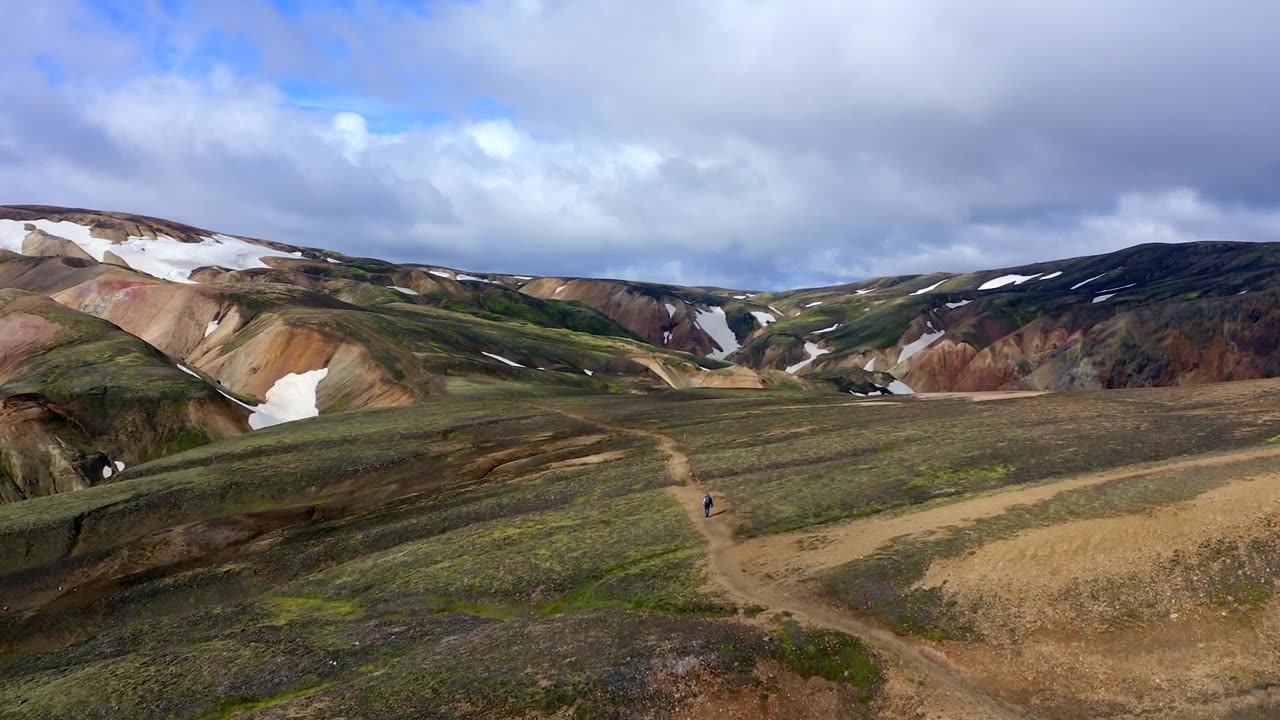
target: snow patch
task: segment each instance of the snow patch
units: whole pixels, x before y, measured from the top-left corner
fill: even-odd
[[[326,258],[326,261],[333,264],[343,264],[342,262],[333,258]]]
[[[945,306],[950,309],[955,309],[966,305],[972,302],[972,300],[967,299],[952,303],[944,303]]]
[[[1114,297],[1115,293],[1108,294],[1104,294],[1096,296],[1091,302],[1094,304],[1100,303],[1110,299],[1110,298]]]
[[[995,278],[984,283],[978,287],[978,290],[990,290],[995,289],[1009,285],[1019,285],[1036,278],[1040,276],[1039,274],[1025,276],[1014,274],[1010,274]]]
[[[113,461],[117,472],[121,472],[125,470],[126,464],[122,461]]]
[[[526,281],[532,280],[535,279],[531,276],[512,276],[514,279]]]
[[[830,350],[822,348],[815,343],[810,342],[806,342],[804,348],[807,355],[807,359],[786,368],[786,373],[795,374],[800,370],[806,367],[816,360],[820,356],[833,352]]]
[[[903,395],[916,393],[913,389],[905,383],[899,380],[895,380],[887,386],[887,389],[894,394]]]
[[[220,320],[214,319],[207,324],[206,329],[204,333],[204,337],[208,337],[216,331],[220,325]]]
[[[451,274],[446,272],[435,270],[428,270],[429,274],[440,277],[448,278],[452,278]]]
[[[825,301],[818,301],[809,303],[804,306],[806,308],[810,308],[822,305]]]
[[[559,294],[562,291],[567,287],[567,283],[566,285],[562,285],[557,288],[553,293],[553,295]]]
[[[419,295],[419,293],[409,288],[398,286],[391,285],[390,288],[407,295]]]
[[[768,313],[759,311],[752,311],[751,313],[762,326],[766,326],[776,321],[776,317]]]
[[[1081,282],[1074,285],[1069,289],[1075,290],[1087,284],[1104,276],[1111,271],[1108,271],[1103,273],[1087,279]]]
[[[302,373],[290,373],[278,379],[266,393],[264,403],[254,408],[249,420],[250,427],[255,430],[301,419],[318,416],[319,412],[316,396],[319,383],[327,376],[328,367]]]
[[[664,303],[664,307],[665,307],[669,315],[669,317],[673,317],[677,310],[676,306],[670,303]]]
[[[930,331],[923,334],[916,340],[904,345],[900,352],[897,362],[900,364],[907,361],[912,357],[945,335],[945,330],[936,330],[935,332],[930,324]]]
[[[873,357],[867,364],[864,368],[864,370],[870,372],[874,372],[877,358]]]
[[[103,479],[107,479],[111,477],[114,472],[112,467],[108,465],[102,468],[101,475]]]
[[[911,293],[912,296],[916,296],[931,292],[950,279],[951,278],[945,278],[932,285],[921,289],[920,289]]]
[[[748,298],[748,296],[746,295],[735,295],[734,294],[733,299],[744,300]]]
[[[1056,278],[1062,275],[1064,273],[1061,271],[1056,271],[1049,274],[1044,275],[1040,277],[1040,280],[1047,280]]]
[[[28,222],[44,232],[72,241],[101,263],[107,250],[115,253],[134,269],[164,280],[190,284],[189,274],[202,266],[217,266],[234,270],[270,267],[260,259],[266,257],[294,257],[294,254],[275,250],[226,235],[216,234],[197,243],[185,243],[164,235],[159,238],[129,237],[125,242],[117,244],[107,239],[91,237],[89,227],[68,221],[35,220],[31,221],[0,220],[0,248],[19,253],[27,232],[24,227]]]
[[[201,376],[194,371],[180,364],[175,366],[180,370],[190,375],[199,379],[204,380]]]
[[[471,275],[463,273],[457,274],[455,279],[459,281],[473,281],[492,284],[499,284],[492,280]]]
[[[827,333],[835,330],[842,326],[839,322],[829,327],[809,333],[812,335],[818,335]]]
[[[584,374],[588,376],[592,376],[595,374],[594,371],[587,369],[583,369]]]
[[[499,355],[487,352],[482,352],[482,354],[488,357],[499,361],[513,367],[520,368],[525,368],[525,366]]]
[[[719,350],[707,354],[714,359],[721,359],[740,348],[737,338],[728,325],[726,316],[722,307],[714,306],[706,310],[696,310],[695,324],[712,339]]]
[[[672,333],[668,330],[669,331],[664,331],[663,339],[664,345],[670,343]]]
[[[871,288],[869,289],[861,289],[855,290],[855,294],[860,295],[868,294],[869,293],[874,292],[876,288]]]
[[[1125,285],[1108,289],[1098,292],[1103,293],[1111,293],[1113,294],[1117,291],[1133,287],[1137,285],[1137,283],[1133,283]]]

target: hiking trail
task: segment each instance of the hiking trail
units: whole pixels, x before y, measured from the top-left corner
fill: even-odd
[[[845,615],[820,601],[794,593],[744,571],[731,552],[738,544],[732,531],[733,509],[724,496],[716,496],[716,507],[710,521],[703,516],[702,499],[704,492],[692,471],[689,457],[676,440],[660,432],[617,425],[561,409],[538,405],[543,408],[597,427],[652,440],[666,456],[668,471],[676,483],[666,489],[686,511],[692,524],[703,535],[708,547],[708,572],[712,580],[742,606],[764,606],[772,613],[786,612],[803,623],[840,631],[856,636],[881,653],[922,672],[930,679],[980,708],[985,717],[1025,720],[1034,717],[1013,705],[988,694],[965,676],[963,670],[949,663],[940,652],[906,641],[888,630]]]

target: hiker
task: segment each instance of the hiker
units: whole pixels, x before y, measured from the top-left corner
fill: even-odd
[[[703,503],[705,517],[710,517],[713,504],[713,500],[711,495],[708,493],[704,496]]]

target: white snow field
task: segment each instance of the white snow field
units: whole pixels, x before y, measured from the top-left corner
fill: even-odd
[[[965,299],[954,303],[949,302],[943,304],[949,309],[955,309],[966,305],[972,302],[972,300]]]
[[[786,373],[795,374],[800,370],[806,367],[816,360],[819,356],[832,352],[831,350],[825,349],[812,342],[806,342],[804,348],[808,356],[805,360],[790,366],[785,369]]]
[[[951,278],[945,278],[932,285],[921,289],[920,289],[911,293],[912,296],[916,296],[931,292],[950,279]]]
[[[722,359],[741,347],[735,335],[728,325],[726,316],[723,308],[716,306],[705,310],[701,309],[696,310],[695,324],[712,339],[720,349],[706,355],[714,359]]]
[[[816,301],[807,304],[803,307],[808,308],[816,307],[822,305],[825,301]]]
[[[751,311],[751,313],[762,326],[766,326],[776,321],[776,317],[768,313],[760,311]]]
[[[333,264],[343,264],[342,262],[333,258],[326,258],[326,261]]]
[[[270,267],[260,259],[266,257],[293,257],[297,255],[271,249],[229,236],[217,234],[198,243],[184,243],[170,237],[156,238],[131,237],[119,245],[107,239],[91,237],[89,227],[67,221],[34,220],[28,223],[49,234],[71,240],[101,263],[106,251],[111,251],[123,259],[134,269],[164,280],[191,284],[190,273],[203,266],[217,266],[234,270]],[[23,241],[28,233],[24,228],[28,221],[0,220],[0,249],[21,253]]]
[[[391,285],[391,288],[397,291],[407,295],[419,295],[419,293],[409,288],[398,286]]]
[[[290,373],[280,378],[266,393],[264,403],[250,409],[254,411],[249,419],[250,427],[255,430],[301,419],[318,416],[319,412],[316,395],[319,383],[327,376],[328,367],[301,373]]]
[[[1056,271],[1051,273],[1043,275],[1038,279],[1043,280],[1047,280],[1056,278],[1062,275],[1064,273],[1061,271]]]
[[[915,392],[912,388],[905,383],[899,380],[895,380],[887,386],[888,390],[895,394],[901,395],[908,394],[914,394]]]
[[[206,338],[213,334],[217,330],[220,325],[220,321],[216,319],[211,321],[207,324],[206,329],[204,335]]]
[[[907,361],[912,357],[945,335],[945,330],[935,330],[930,322],[928,325],[928,331],[921,335],[918,339],[903,346],[898,358],[898,363],[902,363]]]
[[[488,357],[499,361],[512,367],[523,368],[527,367],[518,363],[499,355],[482,351],[482,354]]]
[[[876,362],[877,358],[873,357],[867,364],[863,369],[869,372],[874,372],[875,370]]]
[[[835,330],[842,326],[839,322],[829,327],[812,332],[811,335],[818,335],[827,333]]]
[[[869,289],[861,289],[855,290],[855,294],[860,295],[867,294],[873,292],[878,288],[871,288]]]
[[[453,276],[447,272],[436,270],[428,270],[429,274],[439,277],[442,277],[452,279]]]
[[[1091,302],[1095,304],[1107,301],[1111,298],[1114,297],[1115,293],[1111,293],[1109,294],[1104,294],[1096,296]]]
[[[664,307],[665,307],[669,315],[669,317],[673,317],[677,310],[676,306],[670,303],[664,303]]]
[[[1025,276],[1014,274],[1010,274],[995,278],[984,283],[979,286],[978,290],[982,291],[995,289],[1011,285],[1019,285],[1039,277],[1039,274]]]

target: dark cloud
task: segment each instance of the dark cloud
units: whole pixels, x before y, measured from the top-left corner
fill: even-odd
[[[1280,199],[1280,78],[1273,34],[1280,8],[1236,0],[1215,3],[1095,0],[1068,3],[800,0],[790,3],[619,3],[600,0],[434,1],[426,12],[397,3],[361,2],[281,17],[261,2],[191,0],[179,14],[154,6],[131,37],[85,26],[73,3],[62,0],[17,15],[22,30],[0,58],[27,67],[0,94],[0,185],[33,201],[132,209],[231,231],[327,245],[344,251],[515,272],[608,275],[761,288],[845,281],[870,275],[993,267],[1116,249],[1135,242],[1273,238]],[[334,97],[368,98],[349,110],[454,114],[447,122],[373,133],[395,125],[344,113],[297,110],[276,87],[285,80],[335,87]],[[210,31],[253,49],[254,75],[209,71]],[[481,98],[514,109],[511,119],[471,120],[465,112]],[[51,88],[34,64],[37,53],[58,63],[64,81]],[[144,43],[166,47],[164,63],[155,62]]]

